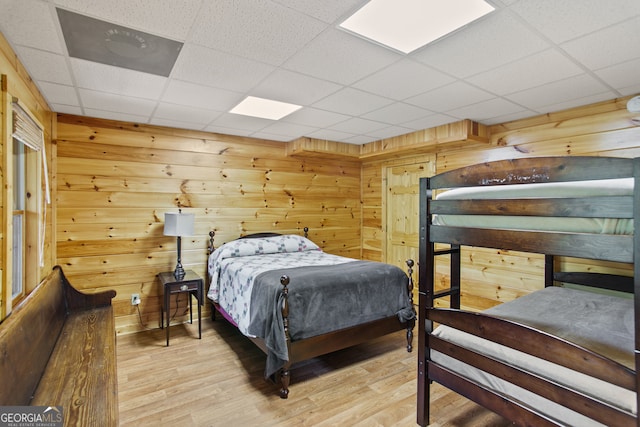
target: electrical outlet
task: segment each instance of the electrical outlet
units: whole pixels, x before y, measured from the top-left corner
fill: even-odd
[[[140,295],[138,294],[132,294],[131,297],[131,305],[136,306],[134,305],[139,305],[141,301],[140,299]]]

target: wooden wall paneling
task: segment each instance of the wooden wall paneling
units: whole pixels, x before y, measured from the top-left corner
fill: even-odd
[[[386,168],[404,164],[411,165],[423,165],[432,167],[435,160],[434,154],[422,154],[365,162],[362,166],[362,208],[363,258],[376,261],[383,261],[385,257],[384,251],[385,247],[385,241],[384,222],[386,215],[383,204],[386,178],[385,173]]]
[[[76,278],[92,288],[114,287],[118,292],[114,305],[118,333],[136,331],[159,322],[160,297],[155,274],[175,268],[176,239],[163,235],[164,213],[181,208],[196,215],[195,236],[184,237],[182,241],[182,261],[184,266],[206,276],[206,252],[209,231],[214,230],[216,246],[245,234],[264,231],[302,234],[302,227],[309,227],[311,238],[328,252],[358,258],[361,251],[360,163],[351,159],[323,159],[286,157],[284,143],[106,121],[59,114],[57,138],[58,193],[57,228],[58,259],[72,281]],[[140,293],[143,301],[137,308],[130,305],[130,293]]]
[[[543,155],[617,155],[630,157],[638,155],[639,131],[624,108],[624,98],[523,120],[470,130],[479,138],[466,141],[447,141],[439,129],[426,130],[361,147],[360,162],[349,155],[326,155],[327,144],[305,145],[306,155],[290,155],[285,143],[61,115],[58,124],[58,208],[56,241],[60,260],[72,264],[71,269],[91,287],[101,288],[115,282],[123,294],[115,304],[120,331],[136,331],[139,314],[129,306],[129,296],[134,290],[142,294],[141,316],[152,324],[157,322],[159,295],[153,278],[158,269],[173,269],[175,242],[162,236],[163,214],[182,206],[196,213],[196,235],[183,243],[183,259],[203,275],[206,267],[207,231],[216,230],[216,246],[244,234],[269,230],[299,233],[308,225],[311,238],[329,252],[382,261],[384,245],[383,167],[405,161],[420,162],[436,154],[437,173],[488,160]],[[501,252],[487,253],[465,247],[464,269],[474,285],[463,292],[463,306],[478,310],[518,296],[535,288],[542,273],[541,259],[525,254]],[[444,285],[448,282],[447,260],[438,263],[436,276]],[[513,286],[496,287],[497,278],[512,277]],[[391,155],[375,153],[392,147]],[[444,130],[453,133],[455,125]]]

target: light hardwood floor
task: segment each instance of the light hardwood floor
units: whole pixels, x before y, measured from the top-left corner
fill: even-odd
[[[416,426],[416,352],[406,353],[404,333],[395,333],[358,346],[304,362],[293,368],[289,399],[279,399],[276,385],[263,379],[265,355],[224,320],[202,319],[202,340],[197,340],[197,324],[171,326],[170,346],[165,348],[165,331],[158,329],[117,337],[117,352],[120,426],[216,426],[232,427],[303,426],[376,426],[395,427]],[[509,422],[436,385],[432,398],[432,426],[506,426]]]

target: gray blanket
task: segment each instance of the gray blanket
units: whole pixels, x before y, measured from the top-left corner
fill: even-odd
[[[287,346],[281,310],[283,294],[280,278],[284,273],[290,277],[289,292],[289,329],[291,340],[295,341],[394,315],[398,315],[400,320],[404,322],[413,318],[414,313],[409,301],[407,289],[408,279],[406,274],[398,267],[382,263],[366,261],[356,261],[332,266],[301,267],[264,272],[256,277],[251,298],[251,318],[248,333],[264,339],[268,350],[265,376],[269,377],[283,367],[288,360]]]

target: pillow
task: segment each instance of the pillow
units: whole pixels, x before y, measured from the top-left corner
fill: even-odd
[[[296,235],[281,235],[277,236],[257,238],[241,239],[228,242],[223,245],[214,252],[219,252],[215,259],[221,259],[233,257],[249,256],[261,254],[287,253],[290,252],[301,252],[311,250],[321,250],[318,246],[307,238]]]
[[[218,248],[209,256],[208,263],[208,270],[210,277],[209,283],[211,284],[208,294],[208,297],[217,302],[219,290],[219,285],[218,280],[220,276],[221,261],[228,258],[266,254],[300,252],[316,250],[321,250],[315,243],[304,237],[296,235],[280,235],[268,237],[238,239],[224,244]]]

